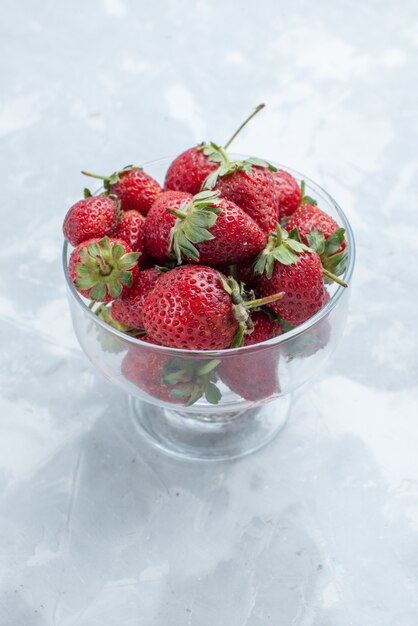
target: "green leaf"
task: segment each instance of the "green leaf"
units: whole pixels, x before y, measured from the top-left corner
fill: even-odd
[[[327,269],[336,275],[339,276],[344,273],[346,266],[348,258],[347,250],[343,250],[343,251],[337,254],[330,257],[327,257],[326,261],[324,265]]]
[[[272,255],[269,255],[267,262],[266,270],[266,274],[269,279],[271,279],[274,271],[274,265],[275,267],[274,258]]]
[[[108,288],[109,292],[112,297],[117,299],[121,297],[123,287],[122,286],[119,282],[113,280],[108,282]]]
[[[106,285],[103,283],[96,283],[91,289],[89,295],[92,300],[99,301],[103,301],[106,296]]]
[[[112,251],[112,255],[115,260],[119,260],[125,253],[126,252],[124,248],[121,244],[117,243],[115,244],[114,245]]]
[[[89,256],[89,251],[87,246],[83,246],[79,251],[78,255],[81,262],[83,264],[87,263],[88,260],[91,259],[90,254]]]
[[[198,368],[197,373],[200,376],[207,374],[211,372],[221,363],[221,359],[214,359],[207,361],[202,365]]]
[[[316,229],[317,228],[313,228],[307,236],[307,240],[310,247],[321,256],[325,250],[325,241],[324,234]]]
[[[190,406],[196,402],[202,395],[203,390],[201,385],[198,383],[196,384],[195,384],[193,388],[186,406]]]
[[[162,381],[165,384],[174,385],[180,382],[186,382],[191,378],[184,369],[180,369],[169,373],[163,376]]]
[[[313,198],[310,196],[308,196],[304,195],[301,200],[301,204],[310,204],[316,206],[317,206],[317,201]]]
[[[87,276],[83,277],[79,277],[75,279],[74,283],[76,287],[84,291],[89,289],[95,285],[96,283],[96,278],[95,278],[91,276]]]
[[[101,252],[100,248],[98,244],[94,242],[91,242],[88,247],[88,252],[90,256],[95,257],[101,254]]]
[[[340,228],[332,234],[325,242],[325,254],[328,256],[333,255],[341,246],[344,241],[345,235],[345,228]]]
[[[271,164],[267,161],[266,160],[255,157],[246,158],[244,162],[252,165],[260,167],[267,168],[271,171],[277,171],[277,168]]]
[[[204,188],[208,190],[212,190],[215,186],[217,182],[218,176],[218,170],[216,170],[210,174],[209,175],[206,179],[204,183]]]
[[[193,199],[194,201],[209,200],[216,200],[220,195],[220,191],[204,190],[195,195]]]
[[[239,347],[243,345],[243,340],[245,329],[245,325],[243,324],[239,324],[236,332],[234,336],[233,340],[231,344],[231,348],[235,348]]]
[[[289,233],[289,239],[293,239],[293,240],[301,242],[301,240],[298,228],[296,227],[294,227]]]
[[[271,255],[278,261],[284,265],[290,265],[296,263],[298,259],[297,254],[290,249],[286,246],[280,246],[272,251]]]
[[[190,396],[193,388],[188,386],[186,387],[175,388],[171,390],[169,395],[172,397],[177,398],[185,398]]]
[[[286,240],[285,246],[292,249],[296,253],[300,254],[304,252],[309,252],[313,251],[309,247],[302,243],[296,240],[290,238]]]
[[[205,397],[208,402],[215,405],[218,404],[222,397],[222,395],[217,385],[212,382],[209,382],[205,387]]]
[[[123,269],[128,270],[133,268],[137,263],[139,258],[140,258],[141,254],[140,252],[130,252],[132,253],[127,253],[122,256],[119,260],[119,265],[120,269]]]
[[[185,234],[180,230],[175,238],[173,246],[175,254],[179,264],[181,264],[183,256],[185,256],[192,260],[196,261],[199,260],[199,254],[198,250],[189,239],[185,236]]]
[[[110,257],[112,253],[112,250],[110,240],[108,236],[104,236],[98,243],[99,249],[100,247],[100,253],[104,255],[102,256]]]
[[[122,285],[131,286],[133,281],[132,272],[126,271],[123,271],[119,272],[118,277],[119,280]]]
[[[96,277],[92,277],[91,268],[81,263],[77,263],[79,264],[76,264],[75,268],[79,277],[82,278],[87,278],[91,277],[94,283],[95,281],[96,283]]]

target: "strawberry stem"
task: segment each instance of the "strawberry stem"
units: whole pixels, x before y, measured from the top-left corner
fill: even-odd
[[[323,275],[340,285],[346,288],[348,285],[347,283],[334,274],[323,268],[322,271]]]
[[[93,178],[105,181],[109,179],[109,176],[105,176],[99,175],[84,171],[81,171],[82,174]]]
[[[183,220],[186,218],[186,214],[184,212],[174,209],[166,208],[165,210],[172,215],[182,220]]]
[[[226,143],[224,144],[223,149],[225,150],[228,148],[235,138],[248,123],[259,111],[265,107],[265,104],[259,104],[252,113],[239,127]]]
[[[108,265],[100,254],[97,254],[95,258],[96,258],[99,265],[101,274],[106,276],[110,274],[112,270],[112,268]]]
[[[254,308],[269,304],[277,300],[282,298],[285,294],[285,292],[280,292],[266,297],[253,300],[242,303],[247,308]]]

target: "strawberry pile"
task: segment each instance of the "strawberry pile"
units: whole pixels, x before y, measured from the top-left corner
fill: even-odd
[[[325,285],[332,280],[346,286],[339,277],[345,270],[347,251],[344,230],[309,197],[291,174],[257,158],[235,160],[226,152],[233,138],[264,105],[260,105],[223,147],[211,142],[192,147],[174,159],[167,171],[163,187],[140,167],[128,166],[109,176],[82,173],[103,180],[103,189],[93,195],[85,189],[84,197],[69,209],[63,224],[64,235],[73,248],[69,261],[69,277],[80,294],[90,301],[90,307],[107,323],[146,343],[186,350],[212,351],[259,344],[301,324],[317,313],[330,298]],[[173,359],[162,353],[145,351],[139,344],[134,344],[123,360],[122,372],[126,378],[155,397],[165,401],[191,404],[202,396],[215,405],[219,401],[218,376],[234,392],[251,402],[266,398],[277,392],[277,351],[228,354],[224,359]]]

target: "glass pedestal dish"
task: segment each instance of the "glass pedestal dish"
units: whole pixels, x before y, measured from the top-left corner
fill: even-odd
[[[69,304],[75,333],[83,350],[92,363],[103,375],[127,394],[129,413],[137,426],[137,432],[158,448],[170,454],[183,458],[207,460],[233,459],[250,453],[267,444],[285,425],[294,392],[317,374],[333,352],[343,332],[346,321],[350,287],[346,288],[333,284],[327,286],[330,296],[328,303],[315,315],[306,322],[282,335],[257,345],[219,351],[204,352],[173,349],[147,343],[118,331],[95,315],[84,298],[77,293],[68,276],[67,267],[69,247],[65,242],[63,253],[64,272],[66,277]],[[179,386],[166,387],[161,381],[167,373],[172,375],[181,370],[189,372],[191,376],[209,372],[221,395],[219,402],[215,406],[202,397],[190,406],[185,406],[182,397],[171,392]],[[350,285],[355,256],[355,248],[352,230],[343,212],[331,196],[314,182],[287,167],[273,164],[288,171],[299,181],[304,180],[307,194],[317,200],[319,206],[345,228],[348,251],[348,262],[343,279]],[[161,183],[172,158],[164,158],[144,165],[144,169]],[[114,419],[126,419],[126,410],[121,406],[120,415]]]

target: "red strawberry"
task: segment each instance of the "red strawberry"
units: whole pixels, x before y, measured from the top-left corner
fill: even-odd
[[[311,202],[302,204],[294,213],[287,224],[286,229],[290,232],[295,229],[297,229],[300,240],[308,245],[320,255],[324,269],[328,272],[332,272],[333,276],[328,276],[331,280],[335,280],[335,276],[339,276],[344,272],[348,258],[347,254],[344,228],[340,228],[338,224],[327,214],[316,206],[311,199]]]
[[[91,239],[80,244],[71,253],[68,270],[70,279],[81,294],[86,297],[96,301],[109,302],[117,298],[125,296],[128,292],[138,271],[137,264],[140,253],[132,252],[130,248],[124,241],[112,238],[105,237],[101,239]]]
[[[289,232],[294,228],[298,229],[301,240],[309,246],[307,237],[313,229],[323,233],[325,239],[327,239],[341,228],[334,219],[323,211],[315,204],[305,203],[300,206],[291,217],[286,226],[286,230]],[[341,249],[345,249],[345,242],[342,242]]]
[[[276,232],[270,235],[268,244],[264,251],[260,254],[255,266],[255,272],[262,275],[259,286],[259,290],[262,297],[267,297],[280,289],[286,294],[282,300],[268,305],[271,309],[287,322],[296,326],[304,322],[316,313],[323,305],[325,295],[323,281],[325,277],[347,288],[346,283],[324,267],[320,255],[300,241],[297,229],[293,230],[290,234],[277,224]]]
[[[86,189],[84,193],[85,197],[73,205],[68,211],[64,220],[63,229],[64,235],[70,243],[74,247],[87,240],[93,238],[101,238],[107,235],[111,236],[115,234],[119,212],[118,204],[112,199],[104,195],[91,196],[90,192]]]
[[[183,191],[194,195],[200,192],[203,184],[207,177],[221,165],[225,165],[229,160],[225,150],[231,143],[237,135],[245,126],[264,106],[263,104],[257,106],[253,113],[246,119],[228,141],[223,148],[212,142],[207,143],[203,143],[187,150],[181,154],[172,162],[167,171],[165,181],[165,190]]]
[[[220,377],[230,389],[245,399],[251,401],[259,401],[272,396],[279,391],[277,376],[279,349],[275,347],[252,352],[246,352],[224,357],[218,369]],[[254,327],[252,333],[244,336],[244,346],[259,344],[283,333],[279,323],[270,319],[263,311],[252,314],[252,320]]]
[[[185,403],[182,397],[171,396],[171,392],[183,384],[181,382],[176,385],[167,385],[161,381],[164,375],[164,365],[170,360],[167,356],[144,348],[135,346],[129,350],[122,362],[121,371],[124,377],[138,387],[143,390],[155,399],[176,403]]]
[[[155,285],[162,275],[157,269],[151,268],[139,272],[128,294],[122,299],[114,300],[112,307],[112,317],[119,322],[134,328],[143,328],[143,321],[142,308],[145,297],[151,292]]]
[[[141,267],[144,260],[144,250],[145,246],[144,237],[144,231],[145,219],[143,215],[137,211],[133,210],[129,210],[121,213],[119,221],[117,225],[115,236],[120,239],[126,242],[134,252],[141,252],[140,262]]]
[[[199,193],[205,180],[209,174],[218,168],[219,162],[212,160],[210,155],[205,153],[207,144],[201,144],[200,146],[194,147],[187,150],[181,154],[172,162],[167,171],[164,186],[166,190],[182,191],[187,192],[193,195]]]
[[[267,240],[266,235],[248,215],[232,202],[219,197],[219,193],[212,191],[201,192],[194,197],[184,192],[169,191],[164,193],[157,199],[146,218],[145,229],[146,249],[151,256],[161,262],[175,257],[180,264],[184,259],[211,265],[219,265],[225,263],[234,263],[253,256],[262,250]]]
[[[175,358],[142,347],[136,346],[129,350],[123,360],[121,369],[123,376],[155,399],[162,400],[166,402],[187,405],[191,405],[204,395],[210,403],[217,404],[222,396],[215,384],[216,378],[215,370],[220,360]]]
[[[322,307],[324,294],[323,271],[320,257],[303,243],[289,236],[288,232],[277,225],[276,232],[270,236],[268,245],[258,258],[255,268],[256,273],[262,274],[259,287],[261,296],[265,297],[280,290],[286,294],[280,301],[269,304],[269,308],[286,321],[294,325],[300,324],[308,319]]]
[[[280,204],[280,219],[292,215],[299,205],[301,201],[302,195],[298,183],[290,173],[284,170],[278,170],[272,173],[272,176],[274,181],[276,193],[279,198]]]
[[[304,252],[298,256],[296,261],[288,265],[276,261],[272,277],[263,276],[260,282],[260,292],[264,297],[274,293],[279,289],[284,291],[285,295],[281,301],[268,305],[271,309],[287,321],[295,325],[299,325],[314,315],[322,307],[323,285],[322,264],[319,256],[315,253]]]
[[[199,265],[188,265],[178,267],[164,274],[158,281],[152,292],[145,298],[143,308],[144,327],[151,339],[166,346],[194,350],[212,350],[221,349],[240,344],[244,332],[249,329],[251,323],[247,309],[262,305],[266,301],[257,301],[245,302],[235,281],[228,279],[215,269]],[[270,297],[272,302],[284,294],[275,294]]]
[[[147,214],[157,196],[163,191],[158,182],[145,172],[142,168],[134,166],[128,166],[109,176],[104,176],[93,174],[83,171],[82,173],[91,177],[103,180],[105,189],[109,194],[114,195],[120,200],[122,211],[135,210],[145,215]]]
[[[279,219],[279,200],[275,190],[275,186],[272,174],[274,167],[257,159],[247,159],[246,161],[230,163],[226,166],[222,166],[207,179],[205,186],[209,189],[213,188],[220,191],[221,196],[235,203],[255,221],[266,234],[272,231]]]

